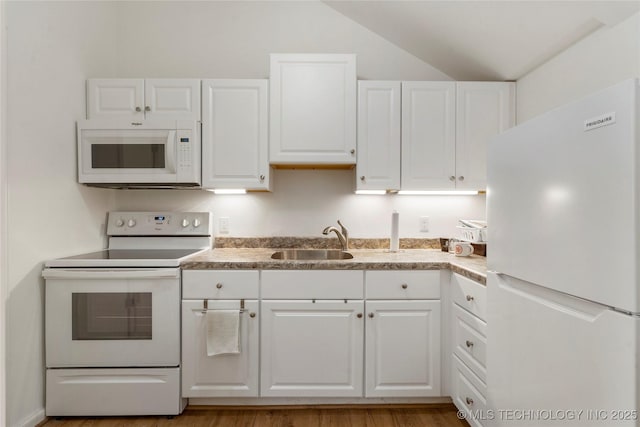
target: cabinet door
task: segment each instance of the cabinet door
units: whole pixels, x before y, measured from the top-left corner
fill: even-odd
[[[261,396],[310,397],[362,397],[364,316],[357,316],[363,313],[364,301],[332,301],[324,300],[312,302],[312,300],[262,300],[262,315]]]
[[[440,334],[440,300],[415,300],[413,301],[367,301],[366,306],[367,317],[366,348],[366,397],[440,396],[441,373],[440,361],[441,357]]]
[[[258,397],[259,326],[258,305],[257,300],[245,300],[245,312],[241,314],[240,327],[240,354],[225,354],[213,356],[207,356],[206,341],[206,317],[202,312],[203,300],[182,300],[182,397]],[[235,309],[240,307],[240,300],[208,300],[208,309]],[[251,318],[251,313],[257,314]]]
[[[449,190],[455,188],[455,82],[402,82],[402,179],[401,186],[403,190]]]
[[[400,155],[401,83],[396,81],[358,81],[358,112],[357,163],[356,167],[357,185],[357,190],[400,190]]]
[[[89,79],[87,82],[87,119],[106,118],[121,118],[141,120],[144,118],[144,79]]]
[[[456,189],[482,190],[486,188],[486,169],[487,147],[488,140],[492,137],[515,125],[515,84],[504,82],[457,82],[456,96]]]
[[[203,188],[239,188],[257,190],[270,190],[270,172],[268,154],[268,106],[267,102],[268,80],[231,80],[203,80]]]
[[[272,54],[270,72],[270,159],[273,164],[293,165],[354,164],[356,159],[355,153],[356,143],[356,64],[355,55],[349,54]]]
[[[147,79],[145,82],[145,119],[165,119],[200,120],[200,80],[196,79]]]

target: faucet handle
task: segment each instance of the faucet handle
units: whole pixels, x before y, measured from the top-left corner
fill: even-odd
[[[342,224],[342,223],[338,218],[337,222],[340,227],[341,227],[341,231],[344,237],[347,238],[348,236],[348,231],[346,227]]]

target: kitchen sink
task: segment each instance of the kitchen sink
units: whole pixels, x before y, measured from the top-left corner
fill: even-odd
[[[326,249],[290,249],[274,252],[271,256],[272,259],[289,260],[332,260],[351,259],[354,257],[351,253],[336,249],[324,250]]]

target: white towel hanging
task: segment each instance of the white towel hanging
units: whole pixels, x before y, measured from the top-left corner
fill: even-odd
[[[206,330],[207,356],[213,356],[223,354],[240,354],[239,338],[240,334],[240,310],[215,310],[208,310],[206,313]]]

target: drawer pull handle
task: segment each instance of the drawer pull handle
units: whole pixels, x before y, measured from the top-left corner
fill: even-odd
[[[407,289],[408,287],[408,286],[406,283],[401,285],[402,289]]]
[[[474,297],[470,295],[466,295],[466,300],[469,301],[473,301],[474,299]]]
[[[468,348],[472,348],[474,345],[474,343],[468,340],[467,339],[466,343],[465,343]]]
[[[473,399],[472,399],[468,397],[466,397],[466,403],[469,405],[473,405],[474,402]]]
[[[374,317],[374,313],[372,312],[368,314],[369,319],[370,318],[373,318]]]
[[[217,283],[216,286],[217,289],[221,289],[223,287],[222,283]]]
[[[248,315],[252,318],[255,318],[256,317],[256,313],[255,312],[252,312]]]
[[[363,314],[362,313],[358,313],[357,316],[357,318],[362,318],[363,316]]]

